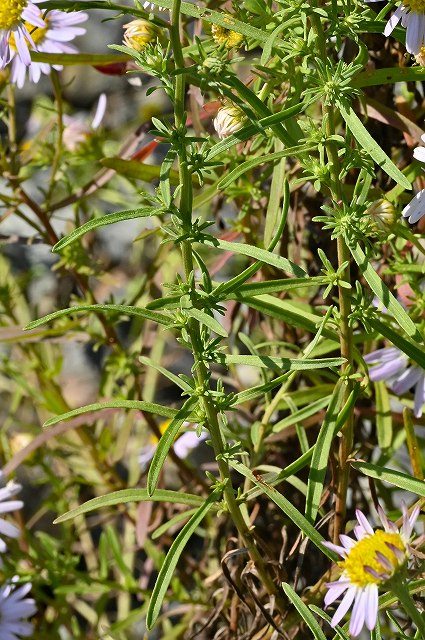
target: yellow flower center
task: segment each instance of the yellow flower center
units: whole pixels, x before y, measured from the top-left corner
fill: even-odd
[[[390,562],[393,568],[392,575],[402,563],[388,546],[389,544],[399,549],[406,554],[406,546],[401,537],[398,533],[389,533],[378,529],[373,535],[367,536],[362,539],[350,550],[346,559],[338,563],[343,570],[347,573],[351,582],[361,587],[372,583],[379,584],[383,581],[367,572],[366,567],[370,567],[379,574],[389,574],[388,568],[383,566],[376,554],[379,552]]]
[[[211,31],[214,42],[219,45],[223,45],[229,49],[237,47],[242,43],[243,39],[243,35],[231,30],[218,25],[212,24]]]
[[[37,45],[44,40],[46,33],[48,29],[48,25],[46,20],[44,20],[46,26],[43,28],[35,26],[28,22],[24,22],[24,25],[31,37],[35,45]],[[17,50],[15,38],[13,31],[9,38],[10,47],[16,51]],[[25,39],[28,47],[31,48],[31,46],[26,37]]]
[[[22,12],[27,5],[27,0],[2,0],[0,4],[0,29],[9,29],[19,22],[21,17]]]
[[[407,8],[409,8],[412,12],[419,13],[425,13],[425,0],[403,0],[403,5]]]

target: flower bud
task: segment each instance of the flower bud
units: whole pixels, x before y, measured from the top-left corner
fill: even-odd
[[[123,41],[125,45],[137,51],[141,51],[150,43],[155,41],[159,33],[157,27],[148,21],[141,19],[136,19],[123,26],[124,30],[125,28]]]
[[[229,103],[219,109],[213,123],[215,129],[220,139],[223,139],[231,135],[243,127],[244,113],[237,107]]]
[[[376,228],[384,231],[389,229],[395,221],[396,215],[394,205],[387,200],[383,199],[378,199],[371,204],[366,211],[366,214],[369,215]]]

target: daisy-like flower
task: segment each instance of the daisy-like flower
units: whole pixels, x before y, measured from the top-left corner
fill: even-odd
[[[86,141],[87,141],[94,132],[101,124],[106,111],[107,103],[107,99],[106,94],[102,93],[99,98],[94,117],[91,124],[74,116],[69,116],[65,115],[63,119],[65,126],[63,133],[63,144],[69,151],[74,152]]]
[[[403,0],[388,22],[384,30],[384,34],[387,38],[392,32],[400,20],[403,27],[406,27],[406,48],[408,52],[416,56],[420,54],[422,46],[425,40],[425,0]],[[366,2],[376,2],[381,0],[366,0]]]
[[[243,41],[244,37],[243,35],[232,30],[221,26],[213,24],[211,27],[211,31],[212,37],[215,43],[219,45],[224,45],[227,49],[238,48]]]
[[[419,221],[419,220],[425,213],[425,189],[417,193],[406,207],[402,210],[402,216],[408,218],[409,223],[413,224]],[[425,147],[419,146],[414,149],[413,155],[415,159],[425,163]],[[425,143],[425,133],[420,139]]]
[[[76,48],[68,43],[76,37],[85,33],[86,29],[76,26],[88,19],[88,14],[81,12],[67,13],[57,10],[51,10],[44,18],[41,10],[35,7],[38,13],[36,25],[32,26],[29,22],[25,22],[24,26],[31,36],[26,42],[27,47],[43,53],[76,53]],[[12,65],[11,80],[20,88],[24,85],[27,68],[30,80],[36,84],[39,80],[42,73],[48,75],[52,66],[47,63],[33,62],[25,63],[20,55],[16,55],[19,51],[17,37],[13,32],[9,38],[9,46],[11,53]],[[54,64],[53,68],[60,70],[64,67]]]
[[[36,48],[32,37],[30,33],[35,27],[44,28],[44,22],[41,17],[41,11],[36,7],[36,3],[42,0],[35,0],[31,2],[27,0],[2,0],[0,4],[0,68],[3,69],[10,61],[12,57],[16,52],[23,65],[29,66],[31,62],[29,47]],[[11,44],[13,36],[13,48]]]
[[[364,359],[367,364],[375,365],[369,369],[369,376],[372,381],[385,381],[391,389],[396,395],[400,396],[407,392],[409,389],[414,388],[414,413],[415,417],[421,417],[422,413],[422,409],[425,402],[425,371],[420,367],[416,365],[409,366],[409,360],[405,354],[395,347],[387,347],[377,350],[366,355]]]
[[[137,19],[123,25],[124,33],[123,43],[130,48],[136,51],[142,51],[150,43],[156,40],[159,33],[158,28],[152,23],[143,19]]]
[[[0,513],[2,514],[11,512],[23,508],[23,502],[19,500],[9,500],[20,492],[22,487],[12,480],[0,489]],[[15,538],[19,536],[19,528],[0,517],[0,535],[3,536],[13,537]],[[0,537],[0,553],[4,553],[6,550],[6,544]],[[0,470],[0,485],[4,483],[4,475]],[[2,638],[1,633],[0,638]]]
[[[380,586],[395,576],[397,572],[405,566],[409,557],[409,543],[414,525],[420,511],[419,507],[415,507],[410,516],[405,505],[403,505],[403,523],[400,531],[394,523],[389,521],[381,508],[379,508],[379,516],[384,529],[374,531],[364,514],[359,510],[355,511],[358,523],[354,530],[355,540],[346,535],[340,535],[341,546],[326,542],[326,546],[343,558],[338,564],[343,571],[339,579],[326,585],[328,589],[324,601],[326,608],[345,593],[331,621],[331,626],[335,627],[342,619],[349,609],[353,605],[349,626],[351,636],[359,635],[364,625],[371,631],[375,626],[378,612],[378,590]]]
[[[34,599],[25,597],[31,589],[31,582],[15,589],[10,583],[5,585],[0,588],[0,638],[3,640],[19,640],[20,637],[28,637],[32,635],[33,631],[33,624],[24,619],[32,616],[37,612]]]

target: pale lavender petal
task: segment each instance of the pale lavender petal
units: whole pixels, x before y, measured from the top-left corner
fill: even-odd
[[[367,628],[371,631],[375,627],[377,619],[378,611],[378,588],[376,584],[372,584],[365,587],[366,595],[366,605],[365,620]]]
[[[42,17],[42,14],[40,10],[34,6],[32,8],[29,4],[22,12],[21,17],[35,27],[45,28],[46,24]]]
[[[344,616],[350,607],[355,597],[357,600],[358,594],[358,587],[350,586],[340,604],[335,612],[331,622],[332,629],[336,626]]]
[[[364,356],[365,362],[369,364],[377,362],[385,362],[393,360],[401,355],[401,351],[394,347],[385,347],[369,353]]]
[[[105,93],[100,94],[95,114],[93,118],[92,125],[92,129],[97,129],[100,125],[102,121],[106,111],[107,102],[107,98]]]
[[[387,37],[391,34],[394,29],[402,16],[402,6],[401,6],[397,8],[397,9],[391,17],[387,23],[387,24],[384,30],[384,35]]]
[[[326,584],[328,591],[325,596],[324,600],[325,608],[331,604],[343,594],[347,589],[351,587],[351,582],[346,580],[342,581],[341,579],[333,583],[328,583]]]
[[[84,12],[76,12],[67,14],[61,11],[54,10],[49,13],[49,21],[51,25],[60,27],[71,26],[88,20],[88,14]]]
[[[14,511],[22,508],[24,504],[21,500],[11,500],[4,502],[0,502],[0,513],[4,513]]]
[[[339,537],[345,549],[348,550],[355,546],[357,543],[357,541],[342,533]]]
[[[52,30],[47,32],[45,37],[47,39],[59,42],[67,42],[71,40],[77,36],[82,35],[86,32],[86,28],[72,27],[67,28],[58,30],[59,29]]]
[[[422,409],[425,402],[425,380],[423,371],[421,377],[417,382],[414,395],[414,413],[415,417],[420,418],[422,415]]]
[[[22,32],[24,28],[20,27],[14,31],[15,41],[19,57],[23,63],[28,67],[31,63],[31,59],[27,43],[25,39],[26,33],[25,36]]]
[[[409,53],[416,55],[420,52],[424,38],[425,32],[425,15],[421,13],[410,12],[406,32],[406,48]]]
[[[392,564],[388,558],[383,554],[379,551],[376,551],[376,556],[379,562],[382,566],[382,567],[388,571],[392,572],[393,568],[394,568]]]
[[[425,147],[418,147],[414,149],[413,153],[413,157],[418,160],[422,162],[425,162]]]
[[[396,526],[393,522],[389,521],[385,513],[380,505],[378,505],[377,509],[379,517],[384,528],[386,532],[396,533],[398,530]]]
[[[14,525],[2,519],[0,519],[0,534],[15,538],[19,536],[19,529]]]
[[[402,216],[407,217],[410,224],[414,224],[424,215],[425,211],[425,189],[423,189],[413,197],[411,201],[402,211]]]
[[[416,384],[422,375],[422,370],[418,367],[410,367],[401,374],[398,378],[391,386],[392,390],[398,395],[402,395],[403,394]]]
[[[359,635],[364,625],[366,612],[367,593],[364,589],[359,589],[354,603],[353,610],[350,621],[349,628],[351,635],[355,636]]]
[[[360,526],[364,529],[366,533],[373,535],[374,531],[372,527],[368,521],[366,517],[361,510],[357,509],[356,512],[356,516]]]
[[[375,381],[386,380],[392,377],[401,371],[406,367],[407,361],[406,357],[400,357],[390,362],[385,362],[378,364],[374,366],[369,369],[369,376],[371,381]]]

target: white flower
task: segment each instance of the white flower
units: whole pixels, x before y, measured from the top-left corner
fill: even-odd
[[[350,635],[355,636],[359,635],[364,625],[371,631],[376,625],[378,609],[378,587],[395,575],[398,570],[405,565],[409,557],[409,543],[414,525],[420,511],[420,507],[415,507],[409,517],[406,507],[403,504],[403,524],[399,531],[394,523],[389,521],[383,511],[379,508],[379,516],[384,528],[374,531],[364,514],[360,510],[356,510],[358,525],[354,528],[355,540],[346,535],[340,535],[341,546],[326,542],[326,546],[340,555],[343,559],[339,564],[342,569],[342,574],[338,580],[327,584],[328,590],[324,601],[326,608],[346,592],[332,619],[331,626],[335,628],[353,604],[349,627]]]
[[[25,0],[1,0],[0,5],[0,68],[3,69],[10,61],[15,52],[24,65],[29,66],[31,61],[28,44],[33,48],[36,48],[32,38],[29,32],[35,27],[44,28],[44,21],[40,18],[41,12],[35,5],[39,0],[33,0],[33,2]],[[13,49],[11,43],[13,42]]]
[[[107,100],[106,94],[102,93],[99,98],[95,113],[91,125],[74,116],[64,116],[65,127],[63,133],[63,144],[69,151],[74,152],[87,140],[100,125],[106,112]]]
[[[406,27],[406,48],[408,52],[414,55],[419,55],[423,44],[425,40],[425,0],[404,0],[391,17],[386,26],[383,34],[388,37],[392,32],[400,20],[403,27]],[[375,2],[380,0],[366,0],[366,2]]]
[[[44,18],[40,9],[35,8],[38,13],[37,25],[33,27],[26,25],[31,39],[26,43],[30,48],[42,53],[62,54],[75,53],[77,49],[68,43],[76,37],[85,33],[86,29],[75,25],[79,24],[87,20],[88,16],[85,12],[66,13],[62,11],[54,10],[47,13]],[[51,67],[48,63],[36,62],[25,63],[20,55],[15,55],[18,42],[15,36],[11,35],[9,39],[9,44],[11,51],[12,67],[11,80],[20,88],[24,85],[27,68],[29,77],[32,82],[37,83],[43,74],[49,75]],[[53,68],[60,71],[63,66],[54,64]]]
[[[165,9],[165,7],[160,6],[156,6],[155,3],[154,3],[147,1],[143,3],[143,7],[146,9],[149,8],[153,10],[157,8],[160,11],[164,11]]]
[[[31,582],[15,589],[9,583],[0,588],[0,636],[1,640],[17,640],[21,637],[28,637],[32,635],[33,631],[33,624],[23,619],[33,616],[37,612],[34,599],[25,597],[32,587]]]
[[[224,106],[219,109],[215,118],[213,121],[213,125],[220,139],[223,139],[237,132],[243,126],[244,114],[239,108],[227,102]]]
[[[23,508],[23,502],[19,500],[11,500],[9,499],[19,493],[22,487],[12,480],[0,489],[0,514],[7,513]],[[0,517],[0,535],[17,538],[19,535],[19,528]],[[3,553],[6,551],[6,544],[0,537],[0,552]],[[4,476],[0,470],[0,484],[4,482]]]
[[[402,216],[408,218],[409,223],[413,224],[419,221],[421,217],[425,214],[425,189],[417,193],[406,207],[402,210]],[[425,147],[415,147],[413,154],[414,158],[425,163]],[[424,143],[425,141],[425,133],[421,138]]]

